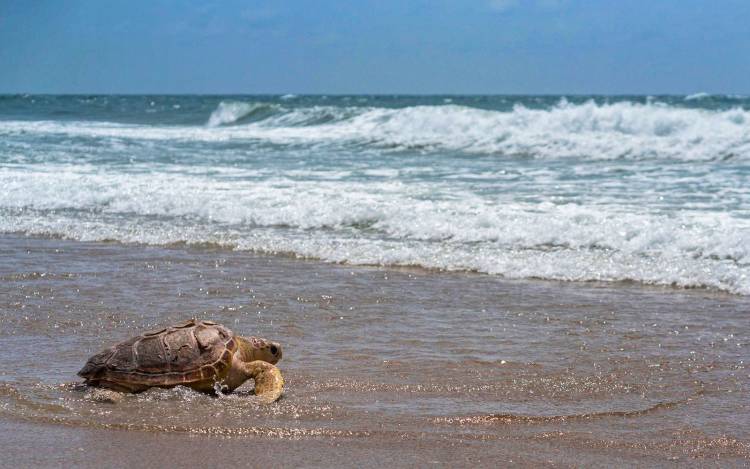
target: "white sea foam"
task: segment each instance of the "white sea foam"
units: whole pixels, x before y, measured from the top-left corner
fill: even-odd
[[[632,280],[646,283],[713,288],[750,295],[750,219],[719,211],[661,211],[642,207],[602,203],[595,205],[517,202],[510,196],[485,197],[465,187],[444,183],[405,184],[398,180],[350,181],[319,181],[276,178],[255,181],[209,178],[204,175],[175,172],[126,173],[103,172],[94,167],[49,167],[43,171],[7,168],[0,172],[0,231],[60,235],[80,240],[111,240],[156,244],[179,242],[216,243],[239,249],[290,253],[332,261],[356,264],[415,265],[433,268],[473,270],[515,278],[540,278],[570,280]]]
[[[448,150],[468,153],[542,158],[637,159],[713,160],[731,158],[750,159],[750,112],[739,108],[719,111],[681,108],[654,103],[572,104],[563,101],[559,105],[542,110],[518,106],[507,112],[484,110],[456,105],[418,106],[395,109],[386,108],[317,106],[291,109],[273,108],[257,122],[228,126],[220,124],[235,123],[259,109],[257,103],[222,103],[209,118],[209,126],[182,127],[134,125],[87,122],[37,121],[0,121],[0,136],[19,138],[29,134],[92,138],[213,142],[222,141],[240,142],[244,140],[281,145],[327,145],[333,148],[371,148],[379,151],[402,150]]]

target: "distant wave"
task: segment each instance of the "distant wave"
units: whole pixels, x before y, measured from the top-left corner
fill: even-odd
[[[699,92],[692,94],[688,95],[684,98],[686,101],[690,101],[699,100],[711,97],[711,94],[704,92]]]
[[[397,108],[317,106],[288,108],[273,104],[222,102],[210,116],[207,127],[135,125],[87,122],[37,121],[0,121],[0,136],[11,136],[23,133],[56,134],[86,138],[190,141],[248,141],[278,145],[324,145],[334,149],[369,148],[380,151],[415,150],[419,151],[446,150],[479,155],[515,156],[536,158],[633,159],[716,160],[729,158],[750,159],[750,111],[739,108],[718,111],[670,106],[656,103],[642,104],[627,102],[600,105],[592,101],[580,104],[563,102],[546,109],[532,109],[518,105],[508,112],[478,109],[454,104]]]
[[[216,109],[213,111],[208,120],[207,125],[211,127],[216,127],[221,125],[234,124],[250,116],[263,113],[267,116],[272,111],[279,108],[279,106],[266,103],[256,103],[238,102],[234,101],[232,102],[221,102]]]

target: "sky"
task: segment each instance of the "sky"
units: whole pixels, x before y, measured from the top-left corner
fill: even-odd
[[[750,0],[341,0],[299,1],[231,0],[0,0],[0,93],[183,93],[228,94],[232,93],[365,94],[687,94],[700,92],[750,95]]]

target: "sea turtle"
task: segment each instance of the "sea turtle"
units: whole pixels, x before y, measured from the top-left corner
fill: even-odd
[[[240,337],[222,325],[209,321],[189,320],[178,324],[148,332],[115,345],[92,356],[78,373],[88,385],[113,391],[135,393],[154,387],[169,388],[180,385],[204,392],[232,391],[250,378],[254,379],[256,394],[266,402],[273,402],[282,395],[284,380],[278,368],[274,366],[282,357],[281,346],[277,343],[254,337]]]

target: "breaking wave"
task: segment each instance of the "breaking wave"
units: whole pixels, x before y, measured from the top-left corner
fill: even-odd
[[[711,94],[704,92],[700,92],[688,95],[684,98],[687,101],[691,101],[704,99],[712,97],[711,96]]]
[[[246,120],[252,116],[261,119],[271,114],[275,110],[279,107],[273,104],[261,103],[231,102],[221,102],[216,109],[212,113],[209,118],[207,124],[210,128],[230,124],[234,124]]]
[[[722,110],[684,108],[657,103],[620,102],[609,104],[598,104],[592,101],[576,105],[563,100],[547,109],[533,109],[519,104],[507,111],[487,110],[453,104],[396,108],[343,106],[284,107],[278,104],[234,102],[221,102],[209,117],[207,126],[156,126],[77,121],[0,121],[0,136],[12,137],[27,133],[101,139],[168,140],[195,142],[250,141],[278,145],[322,145],[338,150],[370,148],[381,151],[451,151],[477,155],[517,156],[546,159],[577,158],[596,160],[629,159],[663,159],[703,161],[750,158],[750,112],[740,107]]]
[[[291,179],[272,179],[249,182],[244,179],[210,179],[200,175],[168,173],[94,173],[84,170],[27,173],[22,170],[0,172],[0,231],[59,236],[85,241],[111,240],[160,245],[176,243],[215,244],[234,249],[290,254],[334,262],[367,265],[406,266],[483,272],[513,278],[534,278],[583,281],[635,281],[649,284],[718,289],[740,294],[750,294],[750,219],[718,211],[679,211],[672,213],[621,205],[592,205],[514,202],[511,198],[482,197],[444,183],[406,185],[398,181],[295,181]],[[450,196],[436,198],[434,193],[442,191]]]

